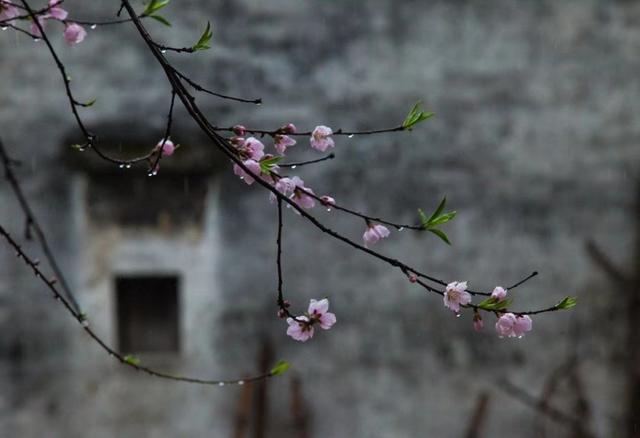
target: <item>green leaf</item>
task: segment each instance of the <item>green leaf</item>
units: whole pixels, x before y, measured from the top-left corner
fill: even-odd
[[[158,15],[150,15],[149,17],[169,27],[171,27],[172,26],[170,22],[162,16]]]
[[[72,144],[70,147],[75,150],[81,151],[85,149],[86,146],[85,145],[77,144]]]
[[[431,117],[435,114],[431,112],[424,112],[422,109],[420,100],[413,105],[402,124],[403,129],[411,130],[413,126]]]
[[[290,364],[286,361],[284,360],[280,360],[270,371],[270,375],[275,376],[276,376],[280,375],[284,373],[290,368]]]
[[[95,98],[83,104],[84,107],[90,107],[94,105],[96,103],[97,99]]]
[[[273,157],[261,160],[259,163],[261,168],[261,171],[264,173],[269,174],[271,171],[283,158],[282,156],[273,156]]]
[[[435,218],[439,216],[442,212],[443,211],[446,204],[446,196],[445,196],[440,203],[434,212],[429,219],[429,223],[430,222]]]
[[[507,299],[499,300],[493,297],[490,297],[476,305],[480,308],[485,310],[492,311],[506,309],[512,303],[512,299]]]
[[[575,297],[564,297],[556,306],[557,309],[562,310],[569,309],[577,305],[577,298]]]
[[[451,243],[449,240],[447,235],[442,230],[436,229],[429,229],[428,231],[434,234],[440,238],[442,240],[449,245],[451,245]]]
[[[430,221],[429,222],[429,227],[434,227],[437,225],[443,224],[451,220],[455,217],[457,213],[456,211],[453,211],[436,217]]]
[[[170,2],[170,0],[151,0],[145,10],[142,14],[144,16],[153,16],[151,15],[168,5]]]
[[[140,359],[132,355],[128,355],[123,358],[123,360],[127,363],[136,366],[138,366],[140,363]]]
[[[211,47],[209,43],[212,37],[212,34],[210,22],[208,22],[206,27],[200,38],[196,44],[192,46],[192,50],[197,51],[210,49]]]

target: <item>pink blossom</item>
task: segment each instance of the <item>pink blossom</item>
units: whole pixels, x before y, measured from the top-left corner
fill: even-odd
[[[5,1],[0,1],[0,21],[11,20],[20,15],[18,8],[9,3],[3,2]]]
[[[322,206],[323,204],[326,208],[327,206],[327,210],[331,210],[331,206],[335,206],[335,200],[333,197],[327,196],[325,195],[320,198],[321,200]]]
[[[287,330],[287,335],[298,341],[305,342],[313,337],[314,332],[314,328],[308,317],[304,316],[300,316],[296,319],[292,318],[287,318],[287,322],[289,326]]]
[[[50,9],[47,13],[47,17],[62,21],[66,19],[69,13],[63,8],[56,6],[63,2],[60,0],[50,0],[49,5]]]
[[[275,187],[279,192],[286,196],[290,196],[295,191],[296,184],[293,179],[287,177],[283,177],[276,182]]]
[[[373,225],[369,224],[366,230],[363,235],[363,241],[364,239],[365,246],[372,245],[376,243],[381,239],[389,236],[390,232],[385,226],[379,224]]]
[[[291,199],[295,202],[300,206],[307,209],[313,208],[315,205],[315,199],[308,194],[314,194],[313,190],[309,188],[304,186],[304,182],[300,177],[295,176],[291,179],[295,186],[293,195]]]
[[[242,137],[245,135],[246,131],[246,127],[245,127],[242,125],[234,125],[232,129],[235,134],[240,137]]]
[[[331,328],[336,322],[336,318],[335,314],[328,312],[329,306],[329,300],[325,298],[318,301],[314,299],[311,299],[309,304],[308,313],[311,320],[318,323],[322,329],[327,330]]]
[[[501,301],[505,299],[507,294],[507,290],[499,286],[498,286],[492,291],[491,296],[493,298],[497,301]]]
[[[286,134],[292,134],[296,133],[297,129],[295,125],[292,123],[288,123],[280,128],[280,131]]]
[[[254,177],[246,172],[238,165],[234,163],[233,169],[235,174],[245,181],[246,184],[251,185],[255,181]],[[256,161],[252,159],[248,159],[242,163],[252,172],[257,175],[261,175],[261,169],[260,164]]]
[[[414,273],[409,271],[408,278],[411,283],[416,283],[418,279],[417,275]]]
[[[275,141],[274,145],[279,154],[284,154],[287,148],[296,145],[296,140],[286,135],[278,134],[274,136],[274,141]]]
[[[311,147],[317,150],[324,152],[329,148],[333,148],[335,145],[333,139],[330,137],[333,133],[332,129],[326,126],[319,125],[315,128],[312,133],[310,140]]]
[[[38,38],[42,38],[42,32],[40,31],[40,27],[41,27],[44,28],[45,22],[45,17],[40,15],[39,15],[37,16],[36,17],[36,21],[33,21],[30,28],[31,33],[34,37]],[[39,28],[38,23],[40,26]]]
[[[174,152],[176,148],[174,144],[170,139],[166,139],[166,142],[164,139],[159,141],[155,148],[156,151],[160,149],[162,146],[162,155],[165,156],[171,156]],[[163,142],[164,140],[164,144],[163,146]]]
[[[484,328],[483,320],[480,314],[476,312],[475,314],[474,312],[473,322],[473,326],[475,331],[480,331]]]
[[[467,282],[458,282],[454,281],[446,286],[443,299],[444,305],[456,313],[460,312],[460,305],[466,305],[470,303],[472,298],[470,293],[466,291],[467,287]]]
[[[64,32],[64,38],[68,44],[72,45],[81,43],[85,38],[87,34],[86,30],[83,27],[76,23],[70,23],[66,28]]]
[[[500,337],[520,337],[524,336],[524,333],[532,329],[532,321],[530,317],[526,315],[524,316],[516,315],[512,313],[506,313],[501,315],[495,326]]]
[[[264,154],[264,145],[260,141],[253,137],[250,137],[243,141],[239,144],[238,148],[242,156],[247,159],[251,159],[257,161],[263,158]]]

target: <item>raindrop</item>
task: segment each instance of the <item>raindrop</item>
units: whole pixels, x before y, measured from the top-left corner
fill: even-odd
[[[40,38],[34,38],[33,41],[35,42],[39,42],[40,40]]]
[[[120,164],[119,167],[121,169],[125,168],[125,164]]]
[[[459,314],[458,312],[456,315],[457,318],[460,318],[461,316],[460,312]]]
[[[6,30],[9,28],[6,26],[0,26],[0,29],[2,30]]]
[[[218,386],[222,386],[221,387],[225,385],[225,383],[224,382],[220,382],[219,381]]]
[[[406,228],[402,226],[399,228],[398,227],[398,231],[402,231]]]
[[[354,136],[354,134],[350,134],[349,133],[348,138],[353,138]]]
[[[261,106],[262,104],[262,102],[257,102],[256,104],[257,106]]]
[[[82,327],[87,328],[89,327],[89,321],[86,319],[84,319],[81,323]]]
[[[240,380],[236,383],[238,383],[238,385],[244,385],[245,382],[242,380]]]
[[[163,54],[164,54],[168,51],[166,49],[162,49],[161,52]]]
[[[291,166],[291,169],[296,169],[297,167],[298,166],[295,165]]]
[[[331,211],[331,208],[327,208],[326,211],[329,212]]]
[[[89,27],[93,30],[95,30],[97,28],[97,24],[93,24]]]
[[[131,163],[127,163],[125,167],[126,169],[130,169],[132,167]]]
[[[522,339],[523,337],[523,335],[521,335],[517,337],[519,338],[517,339]]]

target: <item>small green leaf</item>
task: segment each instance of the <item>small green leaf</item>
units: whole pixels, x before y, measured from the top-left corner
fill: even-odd
[[[261,170],[264,173],[269,174],[271,171],[283,158],[282,156],[273,156],[273,157],[265,159],[264,159],[259,162]]]
[[[97,99],[95,98],[83,104],[84,107],[90,107],[94,105],[96,103]]]
[[[85,145],[77,144],[72,144],[70,147],[75,150],[76,150],[80,151],[85,149]]]
[[[429,229],[428,231],[434,234],[444,241],[446,243],[451,246],[451,242],[449,240],[447,235],[442,230],[436,229]]]
[[[170,22],[165,18],[163,16],[157,15],[150,15],[149,17],[169,27],[171,27],[172,26]]]
[[[206,50],[211,48],[210,44],[209,44],[212,37],[212,34],[210,22],[208,22],[206,27],[200,38],[196,44],[192,46],[192,50],[197,51],[202,50]]]
[[[556,306],[557,309],[562,310],[569,309],[577,305],[577,298],[575,297],[564,297]]]
[[[402,124],[403,129],[411,130],[413,126],[431,117],[435,114],[431,112],[424,112],[421,107],[421,102],[418,100],[410,110]]]
[[[439,216],[442,211],[443,211],[446,204],[446,196],[443,198],[438,206],[434,212],[429,219],[429,223],[430,222],[435,218]]]
[[[138,366],[140,363],[140,359],[132,355],[128,355],[123,358],[123,360],[127,363],[136,366]]]
[[[499,300],[493,297],[490,297],[476,305],[480,308],[485,310],[492,311],[506,309],[512,303],[512,299],[507,299]]]
[[[171,0],[151,0],[147,7],[143,13],[142,15],[145,16],[150,16],[159,10],[163,8],[169,4]]]
[[[276,376],[280,375],[284,373],[290,368],[290,364],[287,361],[281,360],[270,370],[270,375],[275,376]]]

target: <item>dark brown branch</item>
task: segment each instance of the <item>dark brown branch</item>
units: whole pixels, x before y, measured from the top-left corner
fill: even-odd
[[[38,262],[30,258],[23,250],[2,225],[0,225],[0,234],[15,251],[17,256],[24,261],[26,265],[30,268],[36,277],[41,280],[49,290],[57,301],[61,302],[64,307],[82,327],[85,332],[106,352],[112,357],[116,359],[122,364],[155,377],[176,381],[208,385],[216,385],[220,386],[229,385],[243,385],[248,382],[261,380],[273,376],[269,371],[256,376],[238,380],[213,380],[174,375],[158,371],[136,363],[123,356],[110,346],[90,328],[89,323],[85,315],[76,311],[68,300],[61,294],[56,285],[57,283],[56,279],[47,279],[38,266]]]

